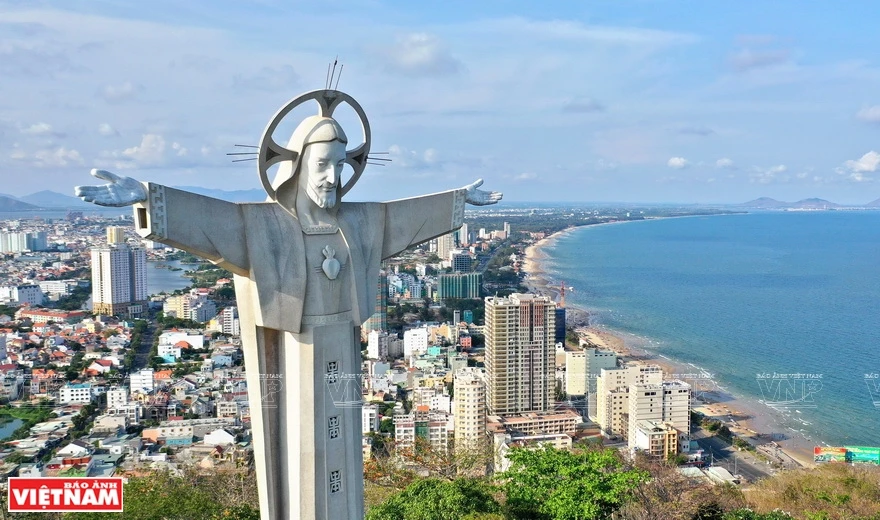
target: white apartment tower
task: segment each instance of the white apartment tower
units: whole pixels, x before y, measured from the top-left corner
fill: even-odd
[[[92,270],[92,288],[93,310],[95,314],[112,315],[121,315],[127,317],[139,316],[145,311],[147,301],[146,254],[144,249],[121,244],[93,248],[91,252]]]
[[[453,407],[454,423],[454,438],[456,448],[475,449],[481,447],[483,442],[487,441],[486,426],[486,388],[485,375],[480,369],[473,367],[466,367],[457,371],[454,376],[454,403]]]
[[[644,383],[631,385],[629,390],[628,419],[627,423],[628,429],[627,436],[629,447],[633,448],[636,444],[636,430],[640,421],[653,421],[657,423],[668,423],[678,431],[680,437],[688,438],[690,427],[690,384],[677,380],[672,380],[659,383]]]
[[[470,244],[468,223],[464,223],[457,233],[458,233],[459,240],[458,241],[460,246],[465,246]]]
[[[485,309],[485,331],[488,414],[501,416],[548,410],[552,406],[555,383],[555,351],[554,338],[556,305],[549,297],[515,293],[507,297],[487,297]]]
[[[389,347],[390,335],[384,331],[372,330],[368,335],[367,357],[370,359],[387,359],[389,355]]]
[[[456,246],[454,238],[454,233],[448,233],[450,234],[443,235],[437,238],[437,256],[443,261],[450,261],[450,253]]]
[[[597,382],[597,390],[596,421],[606,435],[627,435],[629,429],[624,424],[624,415],[629,414],[629,390],[632,385],[643,384],[661,384],[663,379],[662,369],[657,365],[633,363],[621,367],[610,369],[602,369]]]
[[[414,355],[427,353],[428,344],[428,331],[427,327],[421,327],[419,328],[411,329],[404,332],[404,357],[408,359]]]
[[[119,226],[109,226],[106,228],[107,238],[107,243],[110,245],[122,244],[125,243],[125,239],[124,228]]]
[[[150,368],[131,373],[129,385],[131,393],[140,392],[151,393],[154,388],[154,370]]]

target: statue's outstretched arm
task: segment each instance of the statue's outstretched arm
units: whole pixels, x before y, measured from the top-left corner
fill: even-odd
[[[75,186],[75,195],[87,202],[91,202],[102,206],[123,207],[147,200],[147,193],[142,183],[130,177],[122,177],[105,170],[92,169],[90,174],[97,178],[109,181],[108,184],[97,186]]]
[[[119,176],[104,170],[93,169],[90,174],[109,183],[101,186],[78,186],[75,190],[76,195],[86,201],[100,205],[118,207],[134,205],[135,230],[141,237],[159,242],[198,255],[237,274],[248,275],[248,257],[244,229],[244,220],[241,207],[233,203],[152,183],[142,183],[132,178]]]
[[[473,205],[479,206],[495,204],[502,199],[503,195],[501,192],[480,190],[476,189],[483,184],[483,179],[479,179],[473,183],[468,185],[464,188],[466,191],[466,202]]]
[[[476,189],[484,183],[481,179],[462,188],[434,194],[383,203],[385,210],[385,224],[382,259],[389,258],[412,246],[453,231],[461,227],[463,223],[465,202],[476,205],[496,204],[502,197],[501,193]]]

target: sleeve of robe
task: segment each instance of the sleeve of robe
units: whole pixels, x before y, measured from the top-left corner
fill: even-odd
[[[396,255],[410,247],[459,229],[463,224],[466,190],[462,188],[434,194],[393,201],[385,203],[385,223],[382,258],[385,259]]]
[[[249,270],[244,229],[244,221],[241,209],[237,204],[153,183],[144,183],[148,192],[148,200],[134,205],[134,215],[136,231],[143,238],[160,242],[204,258],[234,273],[247,276]]]

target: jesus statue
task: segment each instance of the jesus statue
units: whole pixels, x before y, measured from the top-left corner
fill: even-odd
[[[297,519],[361,519],[364,514],[361,408],[350,404],[361,400],[359,385],[345,385],[344,378],[361,378],[360,326],[373,313],[381,262],[409,248],[462,227],[465,203],[482,206],[500,201],[501,193],[480,190],[482,179],[460,189],[383,203],[340,202],[365,168],[370,143],[369,126],[360,106],[348,95],[335,90],[318,90],[299,96],[282,108],[267,128],[259,147],[258,168],[269,197],[262,203],[232,203],[95,169],[90,173],[108,184],[76,187],[76,196],[102,206],[134,206],[135,227],[140,236],[198,255],[233,273],[241,326],[262,520]],[[318,102],[319,114],[302,120],[284,148],[271,137],[281,118],[307,99]],[[350,151],[346,134],[331,114],[344,101],[361,117],[365,143]],[[340,177],[346,164],[352,165],[355,174],[345,184]],[[279,165],[273,180],[268,181],[268,167]]]

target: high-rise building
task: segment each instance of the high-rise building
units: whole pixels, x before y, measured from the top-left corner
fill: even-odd
[[[473,367],[467,367],[454,372],[454,436],[456,449],[479,449],[487,439],[486,426],[486,390],[485,375],[480,369]]]
[[[565,343],[566,333],[566,309],[560,305],[555,311],[555,331],[554,338],[556,343]]]
[[[16,303],[22,305],[37,306],[42,304],[44,300],[44,295],[41,286],[30,284],[29,285],[7,286],[0,287],[0,301]]]
[[[511,231],[511,227],[509,222],[504,222],[503,226],[503,230],[505,234],[505,238],[510,238]]]
[[[93,248],[91,252],[92,268],[92,288],[93,310],[94,314],[113,315],[121,315],[127,317],[138,317],[147,309],[146,252],[140,247],[131,248],[124,244]]]
[[[214,317],[217,313],[215,303],[207,298],[207,296],[194,290],[191,294],[176,295],[168,297],[163,305],[163,311],[165,315],[198,322],[205,322]]]
[[[450,254],[452,266],[454,272],[470,272],[473,262],[471,255],[466,251],[458,250]]]
[[[109,226],[106,228],[107,238],[107,243],[110,245],[120,244],[125,243],[125,239],[124,228],[119,226]]]
[[[679,431],[679,436],[684,439],[689,435],[690,427],[690,385],[677,379],[660,383],[644,383],[631,385],[629,391],[627,440],[630,448],[635,448],[637,438],[636,431],[641,421],[653,421],[659,423],[667,423]]]
[[[617,367],[618,358],[615,352],[607,350],[602,350],[595,348],[588,348],[584,350],[585,354],[585,364],[587,399],[587,409],[588,417],[593,418],[596,416],[597,403],[597,383],[603,369],[612,369]]]
[[[450,253],[456,246],[454,238],[454,233],[448,233],[450,234],[443,235],[437,238],[437,256],[443,261],[450,261]]]
[[[450,425],[448,414],[439,412],[431,412],[428,406],[418,406],[409,414],[395,415],[393,419],[395,427],[395,442],[398,449],[417,449],[416,440],[420,439],[429,444],[431,448],[437,451],[445,452],[448,446]]]
[[[9,232],[0,233],[0,253],[20,253],[26,251],[42,251],[47,249],[47,235],[45,231],[39,231],[35,232]]]
[[[507,297],[487,297],[485,308],[485,363],[488,381],[487,388],[488,411],[490,415],[509,415],[537,411],[546,411],[551,407],[555,383],[555,358],[554,335],[555,304],[549,297],[515,293]]]
[[[428,331],[427,327],[421,327],[419,328],[411,329],[404,332],[404,357],[409,358],[414,355],[426,353],[428,348]]]
[[[367,357],[370,359],[387,359],[389,355],[389,343],[392,338],[387,332],[383,331],[374,330],[369,332],[368,337]]]
[[[438,276],[438,291],[437,298],[440,302],[451,298],[456,299],[473,299],[480,298],[481,294],[482,278],[482,273],[473,272],[471,273],[456,273],[442,274]]]
[[[586,386],[587,381],[586,372],[586,353],[583,351],[566,351],[565,356],[565,393],[570,397],[585,396],[587,391]]]
[[[461,247],[463,247],[470,244],[470,240],[468,224],[464,223],[457,233],[458,235],[458,242]]]
[[[154,387],[154,370],[151,368],[147,369],[142,369],[137,372],[133,372],[130,374],[129,387],[131,393],[140,392],[148,393],[153,391]]]
[[[365,435],[369,433],[379,431],[379,412],[377,404],[364,404],[362,407],[362,433]]]
[[[648,364],[633,363],[620,367],[601,370],[597,383],[596,421],[607,435],[627,435],[628,427],[624,422],[624,416],[629,414],[629,390],[632,385],[643,384],[658,384],[662,382],[662,370],[658,365]]]
[[[218,322],[220,327],[220,331],[224,334],[238,336],[240,333],[240,324],[237,306],[230,306],[223,309],[218,315]]]
[[[387,273],[380,269],[378,279],[378,291],[376,296],[374,312],[361,328],[362,339],[366,339],[370,332],[375,331],[383,331],[387,330],[387,302],[389,290]]]

